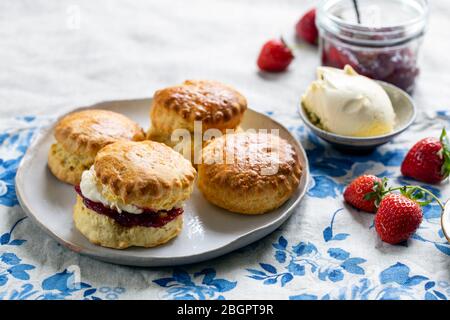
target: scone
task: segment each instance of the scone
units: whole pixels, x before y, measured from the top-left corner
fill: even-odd
[[[196,172],[189,161],[166,145],[151,141],[134,142],[130,141],[121,141],[108,145],[99,151],[91,168],[83,172],[80,186],[74,187],[78,194],[73,217],[76,228],[92,243],[106,247],[121,249],[132,246],[153,247],[164,243],[177,236],[182,228],[183,201],[187,200],[192,193]]]
[[[57,142],[52,145],[49,151],[48,158],[48,166],[51,172],[60,180],[74,185],[78,185],[83,171],[90,168],[98,151],[103,147],[111,143],[122,140],[130,140],[139,141],[145,139],[145,134],[141,127],[136,123],[130,119],[120,114],[111,111],[95,109],[91,109],[78,112],[71,113],[60,120],[55,126],[54,133]]]
[[[229,134],[211,141],[203,148],[202,161],[198,166],[198,186],[207,200],[216,205],[233,212],[245,214],[261,214],[277,208],[290,198],[298,186],[302,172],[302,168],[295,150],[287,141],[271,134],[242,132],[243,133]]]
[[[199,136],[196,148],[202,145],[203,134],[209,129],[217,129],[219,133],[224,133],[229,129],[236,129],[240,123],[247,108],[247,102],[244,96],[234,89],[219,82],[203,80],[196,81],[192,80],[187,80],[183,84],[156,91],[154,95],[150,112],[151,123],[151,127],[148,133],[148,138],[155,141],[162,142],[172,147],[179,145],[179,141],[173,140],[171,135],[178,129],[183,129],[193,139],[194,127],[196,121],[201,122],[200,138]],[[190,143],[190,148],[185,148],[184,153],[186,157],[186,151],[193,153],[194,148],[194,140],[183,140]],[[193,154],[191,154],[191,160],[193,160]]]

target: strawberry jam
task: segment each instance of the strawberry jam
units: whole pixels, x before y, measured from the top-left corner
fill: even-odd
[[[419,70],[416,59],[416,53],[412,50],[408,48],[374,50],[366,50],[353,48],[351,49],[344,46],[335,46],[323,40],[322,65],[343,69],[346,64],[351,66],[358,73],[376,80],[381,80],[393,84],[409,93],[413,93],[416,78],[419,74]]]
[[[320,2],[316,12],[316,22],[319,32],[319,45],[322,65],[332,67],[343,68],[347,63],[358,73],[376,80],[388,82],[410,93],[414,91],[416,79],[419,75],[419,55],[427,25],[429,8],[427,0],[360,0],[356,1],[342,0],[325,0]]]
[[[184,212],[182,208],[175,208],[168,210],[155,211],[150,209],[143,209],[142,214],[134,214],[122,211],[121,213],[105,206],[101,203],[92,201],[83,196],[79,186],[75,186],[75,191],[83,198],[83,202],[86,207],[96,212],[107,216],[115,220],[120,225],[124,227],[133,227],[137,226],[148,227],[154,227],[156,228],[161,227],[173,220]]]

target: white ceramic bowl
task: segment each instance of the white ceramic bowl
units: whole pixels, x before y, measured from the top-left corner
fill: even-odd
[[[299,113],[303,121],[312,132],[324,140],[341,149],[353,151],[365,151],[370,150],[380,145],[385,144],[404,131],[414,122],[416,115],[416,107],[411,97],[404,91],[391,84],[380,81],[376,81],[381,85],[388,95],[392,103],[396,117],[396,124],[393,132],[384,135],[369,137],[357,137],[345,136],[332,133],[319,128],[312,123],[308,117],[304,108],[300,103]]]

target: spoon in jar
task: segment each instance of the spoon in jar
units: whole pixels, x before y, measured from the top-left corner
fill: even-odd
[[[355,11],[358,24],[361,24],[361,18],[359,10],[359,8],[357,0],[353,0],[353,3]]]

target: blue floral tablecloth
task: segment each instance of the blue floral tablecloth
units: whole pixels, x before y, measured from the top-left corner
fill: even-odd
[[[299,96],[313,78],[318,59],[315,48],[300,43],[295,47],[296,58],[287,73],[272,75],[258,74],[254,62],[261,44],[269,38],[282,34],[292,43],[293,26],[302,12],[314,5],[315,1],[257,1],[201,0],[139,1],[35,1],[5,0],[0,3],[0,147],[0,299],[446,299],[450,297],[450,248],[440,228],[440,209],[435,203],[425,208],[423,223],[407,244],[394,246],[381,242],[373,227],[373,215],[359,212],[345,205],[341,197],[344,186],[356,176],[366,173],[389,177],[395,185],[406,183],[398,170],[405,154],[415,141],[426,136],[438,136],[443,126],[450,128],[450,103],[446,91],[450,86],[450,66],[438,64],[443,52],[450,52],[448,39],[450,3],[434,0],[429,29],[424,46],[422,70],[415,96],[420,113],[415,124],[392,142],[367,155],[347,155],[333,149],[306,130],[296,112]],[[290,219],[271,235],[251,245],[219,258],[202,263],[174,268],[134,268],[103,263],[77,254],[59,245],[29,220],[18,204],[14,188],[14,179],[19,162],[36,132],[70,107],[103,100],[149,96],[158,88],[182,81],[186,78],[210,78],[232,84],[246,95],[252,107],[280,121],[296,135],[308,154],[312,176],[307,194]],[[426,186],[445,200],[450,197],[448,182],[438,186]]]
[[[275,112],[267,112],[288,126],[306,149],[310,162],[312,179],[307,195],[289,221],[270,236],[247,247],[217,259],[195,265],[173,268],[133,268],[102,263],[69,251],[50,239],[29,220],[19,206],[14,189],[14,178],[18,165],[34,134],[42,125],[46,125],[51,119],[31,116],[18,117],[0,129],[0,213],[3,217],[0,224],[0,299],[109,299],[132,298],[181,299],[215,299],[252,298],[275,299],[447,299],[450,295],[450,248],[440,228],[440,208],[436,204],[425,207],[423,224],[406,245],[393,246],[379,241],[373,226],[373,215],[359,212],[345,205],[342,200],[342,190],[352,178],[367,172],[391,178],[397,184],[408,183],[399,173],[399,168],[408,146],[424,134],[423,129],[427,128],[427,135],[438,135],[442,125],[450,125],[450,111],[438,111],[430,118],[418,122],[406,133],[391,143],[382,147],[370,154],[362,156],[350,156],[330,148],[300,125],[298,119],[284,119]],[[448,195],[448,182],[438,187],[424,186],[445,199]]]

